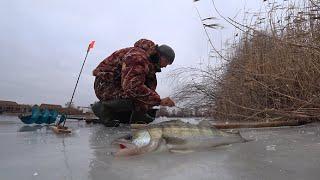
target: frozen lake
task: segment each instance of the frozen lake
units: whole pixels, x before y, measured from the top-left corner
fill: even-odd
[[[116,158],[109,154],[114,150],[109,143],[115,138],[125,134],[130,130],[126,127],[116,128],[109,128],[96,124],[89,125],[84,122],[72,121],[67,122],[67,126],[75,130],[72,135],[55,135],[50,128],[45,126],[24,126],[17,117],[9,116],[0,116],[0,180],[18,179],[31,180],[42,179],[57,180],[67,179],[74,180],[99,179],[122,180],[149,180],[160,179],[167,180],[171,179],[175,180],[214,179],[222,180],[241,179],[245,180],[268,179],[311,179],[318,180],[320,175],[320,122],[299,127],[254,129],[242,129],[241,134],[246,138],[256,140],[242,144],[236,144],[215,148],[210,150],[184,154],[168,153],[152,154],[123,158]]]

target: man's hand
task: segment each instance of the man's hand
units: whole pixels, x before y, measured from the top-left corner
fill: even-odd
[[[175,104],[173,100],[171,98],[167,97],[162,99],[161,100],[160,105],[163,106],[167,106],[171,107],[175,106]]]

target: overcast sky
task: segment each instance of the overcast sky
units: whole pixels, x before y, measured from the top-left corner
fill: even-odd
[[[76,105],[86,106],[97,100],[93,88],[94,78],[91,71],[106,57],[116,50],[122,48],[132,46],[134,42],[142,38],[148,38],[159,44],[167,44],[173,47],[176,53],[176,59],[173,65],[158,73],[158,86],[157,90],[162,97],[169,96],[172,92],[172,86],[168,83],[166,76],[172,69],[183,66],[190,66],[199,64],[200,60],[207,59],[208,43],[195,8],[197,6],[203,18],[215,15],[212,5],[211,0],[202,0],[195,3],[191,0],[110,0],[106,1],[100,0],[16,0],[0,0],[0,99],[16,101],[20,103],[35,104],[45,103],[56,104],[63,104],[69,101],[89,42],[95,40],[96,44],[94,49],[90,52],[76,92],[74,101]],[[258,9],[261,5],[262,0],[249,0],[250,2],[243,0],[215,0],[216,4],[220,12],[227,17],[234,17],[244,6],[248,9]],[[232,37],[233,28],[226,25],[223,30],[214,32],[210,30],[210,34],[217,47],[228,38]]]

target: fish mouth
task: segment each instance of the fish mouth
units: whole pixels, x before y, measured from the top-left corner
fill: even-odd
[[[116,156],[129,156],[138,154],[138,147],[131,142],[131,141],[122,138],[114,140],[114,141],[110,144],[116,146],[118,148],[116,152],[113,154]]]

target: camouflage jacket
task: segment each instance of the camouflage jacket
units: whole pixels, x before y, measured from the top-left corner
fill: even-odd
[[[157,84],[156,75],[157,69],[156,65],[149,60],[150,56],[156,53],[156,45],[152,41],[145,39],[141,39],[135,43],[133,47],[121,49],[115,52],[101,62],[93,72],[93,74],[96,78],[94,87],[96,95],[100,101],[104,101],[118,99],[131,99],[135,105],[136,111],[146,111],[152,107],[160,104],[160,96],[155,91]]]

